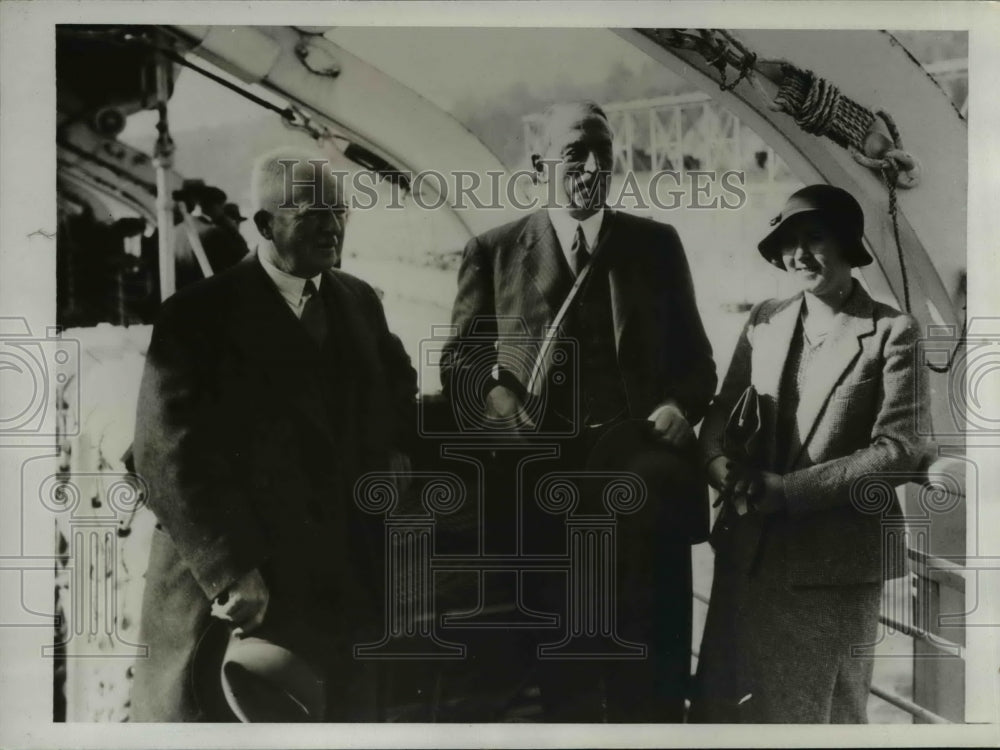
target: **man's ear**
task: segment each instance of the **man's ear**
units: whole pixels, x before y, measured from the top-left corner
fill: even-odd
[[[254,222],[258,231],[264,239],[271,240],[273,236],[272,225],[273,218],[269,211],[263,209],[256,211],[253,217]]]

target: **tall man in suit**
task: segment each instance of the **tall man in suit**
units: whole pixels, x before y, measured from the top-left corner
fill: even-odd
[[[379,298],[369,285],[334,268],[341,254],[348,215],[343,184],[307,161],[321,157],[289,151],[261,157],[253,173],[254,220],[263,240],[254,254],[232,268],[177,293],[163,304],[152,335],[139,399],[135,443],[136,466],[151,488],[150,504],[160,527],[152,542],[141,625],[149,656],[136,664],[132,720],[183,721],[212,720],[198,694],[212,689],[191,679],[197,645],[214,618],[229,622],[238,634],[258,633],[306,658],[326,679],[327,720],[375,720],[377,685],[370,666],[352,659],[353,644],[372,640],[380,631],[379,530],[353,506],[353,484],[363,472],[399,466],[413,410],[417,377],[399,340],[389,332]]]
[[[691,277],[681,242],[673,227],[606,208],[613,160],[612,133],[605,113],[593,102],[552,106],[545,114],[545,142],[531,161],[549,196],[547,207],[470,240],[464,251],[452,317],[456,332],[443,351],[442,378],[446,393],[463,408],[479,393],[486,419],[524,434],[576,420],[577,436],[560,441],[560,470],[583,470],[592,447],[610,429],[630,419],[648,419],[648,442],[634,446],[624,467],[646,480],[650,495],[641,513],[621,518],[618,525],[620,634],[649,648],[646,660],[536,664],[547,721],[680,721],[690,668],[691,592],[690,544],[707,536],[707,496],[691,433],[715,392],[716,374],[711,349],[696,307]],[[578,360],[570,368],[556,366],[557,358],[534,360],[523,356],[523,337],[541,341],[571,292],[573,296],[561,323],[560,337],[574,339]],[[566,531],[545,526],[541,516],[527,520],[524,537],[557,544]],[[552,588],[541,597],[546,609],[559,609],[565,595]]]

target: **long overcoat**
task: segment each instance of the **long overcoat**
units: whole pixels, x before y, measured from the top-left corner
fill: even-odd
[[[391,453],[405,447],[412,420],[417,377],[399,340],[389,332],[379,298],[369,285],[339,270],[325,271],[320,286],[330,331],[322,348],[312,341],[253,254],[233,268],[177,293],[164,303],[153,331],[139,397],[135,443],[136,469],[152,488],[149,503],[158,520],[147,571],[141,630],[149,657],[137,661],[132,701],[133,721],[206,720],[192,671],[195,648],[209,625],[211,601],[247,572],[257,567],[268,583],[271,597],[264,628],[281,634],[322,670],[351,663],[350,648],[358,639],[378,640],[380,520],[362,513],[353,502],[353,484],[363,472],[388,468]]]

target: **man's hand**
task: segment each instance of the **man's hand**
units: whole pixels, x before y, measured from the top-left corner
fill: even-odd
[[[647,419],[653,424],[653,431],[659,440],[672,446],[680,448],[689,445],[694,439],[693,430],[679,407],[671,402],[658,407]]]
[[[534,424],[523,407],[520,398],[511,390],[505,386],[497,384],[487,393],[485,414],[488,420],[499,422],[505,427],[516,429],[527,428],[534,428]]]
[[[254,569],[233,584],[212,602],[211,615],[217,618],[231,622],[235,625],[234,632],[237,636],[248,634],[260,626],[265,616],[269,600],[269,592],[267,586],[258,570]]]

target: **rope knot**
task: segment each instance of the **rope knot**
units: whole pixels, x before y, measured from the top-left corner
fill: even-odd
[[[870,169],[882,172],[888,184],[894,187],[909,189],[919,184],[922,174],[922,166],[915,156],[903,149],[900,133],[892,117],[886,111],[880,110],[876,113],[884,123],[889,133],[888,138],[879,131],[874,120],[861,148],[850,147],[849,151],[856,162]]]

